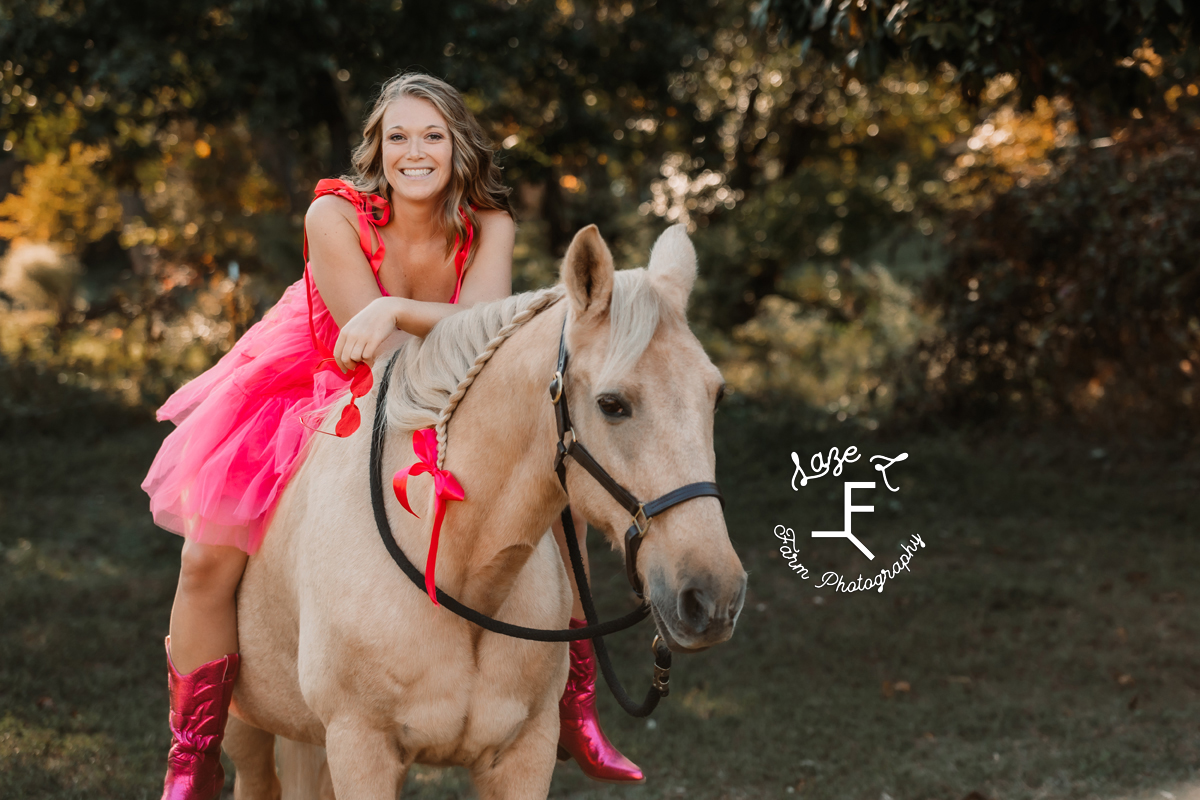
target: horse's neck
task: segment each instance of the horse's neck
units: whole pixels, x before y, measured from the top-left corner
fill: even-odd
[[[555,440],[553,409],[547,388],[553,375],[562,308],[549,308],[524,325],[501,346],[470,387],[449,423],[445,465],[461,482],[467,500],[450,504],[446,515],[438,561],[437,583],[462,601],[488,614],[501,607],[522,567],[562,507],[563,498],[552,468]]]

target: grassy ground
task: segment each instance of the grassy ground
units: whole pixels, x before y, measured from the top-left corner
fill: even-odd
[[[734,409],[718,417],[718,460],[731,535],[751,578],[746,607],[733,640],[705,654],[676,658],[671,693],[651,722],[627,719],[602,690],[602,716],[613,740],[649,773],[644,787],[620,788],[589,783],[572,763],[558,767],[552,797],[853,798],[862,800],[1183,797],[1199,776],[1197,594],[1193,583],[1200,558],[1195,498],[1200,461],[1179,447],[1140,444],[1098,451],[1098,443],[1060,433],[1020,438],[914,435],[896,438],[851,429],[817,435],[798,424]],[[0,447],[0,798],[157,798],[167,743],[165,675],[162,649],[181,540],[153,528],[138,485],[166,428],[145,424],[110,429],[71,424],[72,436],[5,429]],[[901,492],[859,492],[855,503],[875,503],[876,513],[855,516],[855,531],[878,557],[869,563],[846,541],[806,539],[808,530],[840,528],[842,481],[876,478],[865,458],[840,478],[827,477],[793,493],[790,450],[806,455],[835,444],[873,454],[911,454],[888,473]],[[877,591],[838,595],[813,584],[829,568],[852,577],[893,558],[912,533],[926,541],[907,572]],[[620,671],[640,694],[649,677],[648,629],[613,639]],[[404,796],[431,798],[471,796],[463,772],[418,768]],[[597,555],[598,590],[608,610],[622,610],[629,599],[616,558]],[[776,523],[798,530],[807,580],[793,573],[777,554]]]

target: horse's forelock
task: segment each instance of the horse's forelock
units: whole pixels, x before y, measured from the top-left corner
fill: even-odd
[[[605,360],[597,379],[600,386],[604,385],[624,374],[631,372],[651,341],[657,329],[665,305],[663,299],[651,284],[648,271],[644,269],[633,269],[616,272],[609,314],[609,340]]]

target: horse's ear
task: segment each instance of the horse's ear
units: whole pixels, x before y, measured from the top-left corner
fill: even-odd
[[[677,224],[667,229],[657,240],[651,252],[648,269],[651,280],[655,287],[664,298],[681,310],[686,309],[687,302],[695,281],[697,270],[697,259],[695,249],[687,234],[686,224]]]
[[[571,305],[577,318],[602,316],[608,312],[612,294],[614,278],[614,267],[612,255],[595,225],[589,225],[576,234],[565,256],[562,267],[562,279],[566,286]]]

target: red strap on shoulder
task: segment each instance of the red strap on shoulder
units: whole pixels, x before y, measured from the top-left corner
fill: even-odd
[[[323,179],[317,185],[314,192],[314,200],[329,193],[350,201],[356,208],[360,230],[360,245],[367,258],[373,272],[377,276],[385,255],[385,249],[381,237],[376,236],[379,246],[372,248],[371,226],[379,227],[386,224],[390,218],[390,206],[384,198],[373,194],[368,195],[358,191],[341,179]],[[311,337],[315,348],[323,358],[332,357],[332,353],[327,346],[316,337],[313,313],[313,291],[311,273],[309,266],[309,249],[306,229],[305,228],[303,256],[305,263],[305,276]]]
[[[355,432],[360,424],[361,417],[355,401],[370,390],[373,380],[370,366],[364,362],[358,363],[356,368],[344,375],[337,366],[331,349],[316,336],[313,303],[313,285],[310,266],[307,233],[305,228],[304,239],[305,282],[309,317],[310,336],[315,349],[321,357],[319,369],[324,368],[351,382],[351,401],[343,410],[333,435],[344,438]],[[319,182],[314,193],[314,199],[327,194],[334,194],[351,202],[356,207],[360,230],[360,244],[378,283],[378,272],[385,254],[382,238],[377,235],[378,247],[372,248],[371,228],[386,225],[390,217],[390,205],[381,196],[363,194],[340,179],[327,179]],[[305,426],[320,431],[319,425],[313,426],[302,417],[301,421]]]
[[[371,228],[386,225],[390,218],[390,206],[385,199],[378,195],[361,193],[340,179],[324,179],[319,182],[314,192],[314,200],[325,195],[333,194],[351,202],[356,207],[360,229],[360,245],[370,264],[373,271],[377,274],[386,253],[381,237],[377,247],[372,247]],[[304,254],[305,262],[309,261],[307,235],[305,231]]]
[[[459,238],[456,234],[455,242],[457,250],[454,261],[457,279],[454,293],[449,302],[453,304],[458,303],[466,265],[474,237],[474,230],[469,217],[460,205],[459,212],[466,228],[466,238],[458,248]]]

